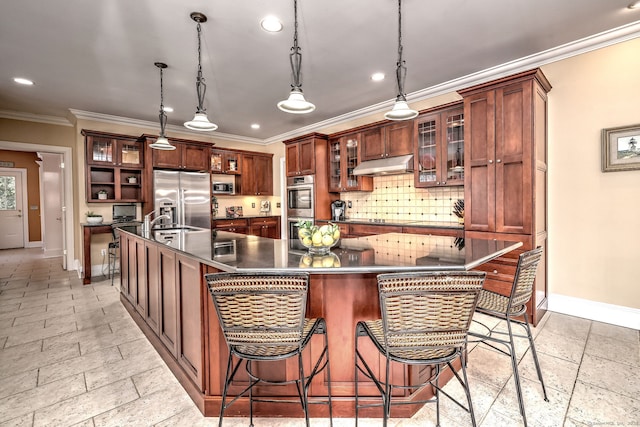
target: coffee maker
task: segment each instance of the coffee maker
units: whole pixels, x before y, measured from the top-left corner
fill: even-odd
[[[343,221],[345,220],[345,216],[346,204],[344,201],[340,200],[336,200],[331,203],[331,208],[332,220],[335,221]]]

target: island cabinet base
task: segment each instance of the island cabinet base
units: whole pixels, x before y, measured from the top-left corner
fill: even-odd
[[[330,356],[332,405],[334,417],[355,417],[354,353],[355,349],[355,326],[358,321],[379,318],[379,304],[375,274],[319,275],[311,275],[307,316],[312,317],[324,317],[327,323]],[[203,387],[199,387],[198,377],[176,358],[173,346],[169,346],[153,326],[149,323],[123,291],[120,299],[124,306],[202,413],[210,418],[219,416],[228,352],[204,278],[199,283],[177,284],[182,289],[195,286],[199,287],[201,296],[200,313],[196,317],[202,319],[201,329],[196,333],[202,337],[202,364],[200,368],[203,374]],[[260,417],[304,417],[295,388],[287,386],[262,386],[254,390],[254,395],[267,396],[271,399],[287,400],[291,403],[254,403],[254,415]],[[297,362],[295,357],[285,361],[273,362],[264,362],[258,366],[257,371],[268,378],[277,380],[297,378]],[[395,364],[391,370],[394,384],[415,384],[430,374],[430,369],[418,366],[412,367]],[[367,339],[361,337],[360,348],[372,368],[379,373],[384,371],[384,359]],[[310,388],[310,401],[325,401],[329,387],[326,372],[315,379]],[[381,399],[373,383],[360,377],[359,394],[361,403],[379,403]],[[430,386],[408,392],[400,391],[395,395],[395,400],[408,403],[427,399],[433,395]],[[318,357],[322,349],[322,336],[314,337],[303,354],[306,372],[310,371],[311,360]],[[241,398],[226,410],[225,417],[249,416],[249,398]],[[421,404],[396,406],[392,408],[392,417],[397,418],[411,417],[421,408]],[[246,387],[247,379],[242,367],[229,392],[232,397]],[[328,405],[312,404],[310,408],[310,416],[316,418],[328,418]],[[382,417],[382,410],[378,408],[367,408],[359,411],[360,417],[375,418]],[[202,272],[217,272],[213,267],[202,265]],[[440,383],[445,383],[452,377],[445,372]]]

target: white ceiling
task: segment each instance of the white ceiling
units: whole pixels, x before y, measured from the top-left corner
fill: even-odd
[[[203,71],[208,87],[205,104],[210,119],[219,125],[218,132],[260,142],[268,142],[361,109],[371,110],[389,107],[396,94],[394,73],[397,53],[397,1],[391,0],[298,0],[299,42],[302,49],[303,90],[307,99],[316,105],[316,111],[307,115],[291,115],[278,110],[275,103],[286,98],[290,89],[289,51],[292,44],[293,0],[101,0],[18,0],[0,4],[0,117],[17,114],[68,117],[71,109],[157,123],[160,98],[159,73],[153,62],[160,61],[169,64],[164,75],[164,104],[175,109],[168,116],[168,124],[178,126],[193,116],[197,103],[195,84],[197,61],[196,23],[189,16],[194,10],[206,14],[209,21],[203,24]],[[405,88],[410,102],[429,92],[429,87],[460,80],[506,63],[527,64],[527,58],[549,50],[565,55],[569,51],[556,48],[566,45],[582,48],[580,40],[603,32],[629,38],[640,36],[640,9],[626,9],[629,0],[403,0],[403,46],[408,71]],[[270,35],[259,28],[259,21],[268,14],[278,15],[286,26],[282,32]],[[12,77],[25,77],[35,81],[34,87],[15,85]],[[383,82],[373,82],[368,77],[379,70],[388,76]],[[261,124],[259,131],[249,128],[252,122]]]

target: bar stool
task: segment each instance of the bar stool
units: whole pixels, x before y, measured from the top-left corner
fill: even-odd
[[[329,418],[332,426],[332,412],[330,371],[326,324],[324,318],[305,318],[309,277],[308,273],[217,273],[205,275],[222,330],[229,350],[229,355],[225,377],[219,421],[221,427],[225,410],[241,397],[249,393],[250,425],[253,426],[253,402],[291,403],[291,400],[279,400],[254,397],[253,388],[261,384],[274,385],[295,384],[304,413],[307,427],[309,423],[308,405],[314,403],[329,405]],[[276,381],[260,378],[252,367],[252,362],[277,361],[296,356],[298,360],[298,379]],[[321,334],[324,338],[324,348],[312,366],[311,373],[305,373],[302,353],[314,334]],[[312,379],[326,369],[328,391],[327,400],[310,401],[307,395]],[[227,403],[228,389],[244,360],[250,384]]]
[[[387,425],[392,405],[408,403],[391,401],[393,389],[414,389],[429,385],[435,390],[435,396],[428,400],[416,401],[411,404],[436,403],[437,425],[440,426],[440,415],[439,394],[443,394],[470,414],[472,425],[477,426],[469,390],[465,364],[467,335],[480,290],[484,284],[485,272],[421,272],[381,274],[377,276],[381,314],[381,320],[359,321],[356,326],[355,361],[355,373],[356,427],[358,423],[358,413],[360,408],[383,407],[383,426]],[[393,385],[390,379],[390,365],[392,361],[412,365],[432,366],[431,375],[423,383],[412,385]],[[377,376],[359,352],[359,337],[368,337],[386,360],[384,372]],[[465,391],[467,402],[466,407],[440,388],[439,380],[443,365],[447,365]],[[373,381],[382,398],[382,403],[360,404],[358,387],[360,374]],[[452,363],[458,357],[461,362],[462,378],[453,367]]]
[[[468,335],[480,339],[468,342],[481,342],[497,350],[506,355],[510,356],[520,412],[525,426],[527,425],[514,341],[514,337],[528,338],[538,377],[540,381],[545,401],[549,402],[528,320],[526,306],[532,295],[534,282],[538,265],[541,259],[543,250],[541,247],[522,253],[519,257],[516,272],[509,297],[487,290],[481,290],[476,311],[485,315],[505,321],[508,332],[504,332],[493,330],[478,320],[473,320],[487,331],[483,334],[470,331]],[[526,335],[513,334],[512,325],[519,325],[525,330]],[[491,342],[502,344],[507,350],[491,344]],[[504,338],[497,337],[496,335],[509,335]],[[522,315],[524,321],[516,319]]]

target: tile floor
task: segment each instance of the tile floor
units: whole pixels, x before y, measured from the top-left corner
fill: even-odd
[[[120,304],[117,286],[111,287],[108,279],[83,287],[76,273],[62,271],[60,258],[43,259],[40,249],[0,250],[0,426],[217,426],[217,419],[203,417]],[[535,330],[536,341],[550,400],[544,403],[530,355],[525,345],[520,344],[519,355],[528,420],[530,426],[640,426],[640,360],[639,331],[549,312]],[[484,346],[476,346],[470,351],[469,372],[474,404],[479,426],[522,426],[517,407],[509,359]],[[432,426],[436,423],[433,405],[426,405],[411,419],[393,419],[389,427]],[[443,398],[441,426],[470,426],[468,416]],[[303,426],[301,419],[261,419],[255,420],[255,426]],[[224,426],[248,426],[247,418],[226,418]],[[354,426],[354,419],[334,419],[335,427]],[[379,419],[364,419],[358,424],[365,427],[382,425]],[[446,388],[451,394],[460,395],[461,388],[452,382]],[[312,426],[327,426],[328,419],[312,419]]]

